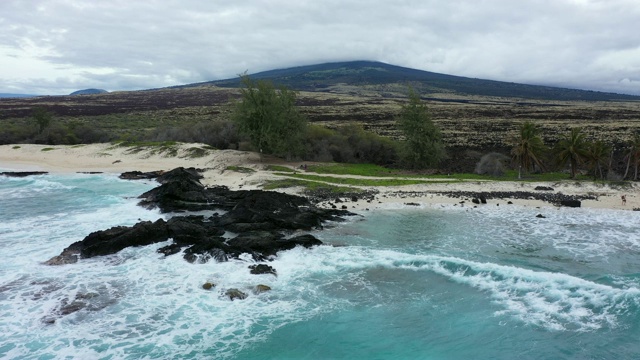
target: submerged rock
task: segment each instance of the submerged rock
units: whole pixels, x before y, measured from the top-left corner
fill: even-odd
[[[275,276],[277,276],[277,274],[276,270],[272,267],[268,265],[264,264],[255,264],[257,265],[253,265],[249,266],[250,272],[250,273],[255,275],[266,274],[271,274]]]
[[[214,286],[215,288],[215,284],[214,284],[210,282],[205,282],[202,286],[203,289],[208,290],[212,289]]]
[[[79,252],[69,251],[64,251],[59,255],[55,256],[48,260],[42,263],[46,265],[56,266],[76,263],[78,260]]]
[[[260,284],[260,285],[255,286],[253,290],[254,294],[256,294],[257,295],[271,290],[271,286],[270,288],[269,286]]]
[[[226,296],[232,301],[236,299],[242,300],[246,299],[248,295],[238,289],[234,288],[230,289],[228,289],[225,293]]]

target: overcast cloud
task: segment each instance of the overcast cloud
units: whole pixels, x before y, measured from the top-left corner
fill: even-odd
[[[142,1],[120,0],[0,0],[0,93],[66,94],[82,88],[102,88],[110,91],[143,89],[229,78],[247,70],[251,73],[278,68],[334,61],[357,60],[375,60],[407,67],[456,75],[504,81],[551,85],[640,95],[640,1],[636,0],[349,0],[254,0],[240,1],[170,0]]]

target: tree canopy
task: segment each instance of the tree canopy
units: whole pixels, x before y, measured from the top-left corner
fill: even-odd
[[[573,128],[568,135],[564,135],[556,145],[555,150],[556,158],[559,164],[564,166],[568,161],[570,165],[570,174],[571,180],[575,178],[577,171],[577,166],[588,158],[588,143],[585,139],[585,135],[580,128]]]
[[[50,124],[52,120],[53,116],[46,108],[39,106],[33,109],[33,117],[38,125],[39,134],[43,133],[43,132]]]
[[[240,133],[248,137],[252,145],[263,154],[270,154],[289,158],[300,154],[304,150],[303,140],[307,124],[306,119],[300,114],[295,106],[296,93],[284,87],[276,89],[271,82],[262,80],[254,81],[244,74],[241,81],[245,87],[241,89],[242,99],[236,105],[232,118],[237,125]]]
[[[520,179],[522,169],[526,172],[533,170],[537,165],[541,170],[543,167],[541,160],[546,148],[540,136],[540,130],[536,125],[530,122],[526,122],[520,126],[518,136],[512,141],[513,145],[511,152],[513,159],[518,166],[518,174]]]
[[[403,106],[401,111],[396,121],[405,139],[402,149],[402,162],[405,167],[416,169],[432,167],[437,165],[445,156],[444,147],[440,131],[433,122],[427,107],[421,100],[418,94],[411,89],[409,93],[409,102]]]

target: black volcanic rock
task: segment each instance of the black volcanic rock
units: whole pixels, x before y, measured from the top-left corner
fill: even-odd
[[[203,177],[198,169],[192,167],[190,168],[179,167],[170,171],[165,172],[161,172],[160,176],[156,179],[159,183],[164,184],[177,181],[182,182],[189,180],[198,183]]]
[[[581,202],[580,200],[570,199],[565,199],[560,201],[560,205],[562,206],[569,207],[581,207]]]
[[[161,185],[141,195],[140,205],[150,208],[159,207],[162,212],[183,212],[207,209],[221,209],[227,212],[221,216],[215,214],[210,217],[192,215],[186,216],[173,216],[169,220],[143,221],[131,227],[120,226],[92,233],[63,250],[61,254],[48,260],[45,264],[56,265],[75,263],[79,259],[116,253],[129,246],[143,246],[172,239],[173,243],[158,249],[159,253],[169,256],[182,252],[185,260],[191,262],[205,262],[211,259],[226,261],[230,258],[237,258],[244,253],[251,254],[257,261],[298,246],[310,247],[323,243],[308,233],[287,238],[288,233],[298,230],[308,230],[321,228],[324,221],[341,221],[343,216],[354,215],[346,211],[319,209],[304,197],[275,192],[254,190],[250,191],[232,191],[225,187],[205,188],[199,181],[201,177],[197,169],[178,168],[160,175],[156,179]],[[230,240],[223,237],[227,230],[238,234]]]
[[[145,221],[139,223],[131,227],[120,226],[101,231],[97,231],[90,234],[81,241],[72,244],[62,252],[77,251],[82,257],[87,258],[103,255],[113,254],[127,247],[147,245],[167,240],[168,234],[165,221],[160,219],[155,222]]]
[[[134,180],[155,179],[157,178],[165,172],[162,171],[155,171],[147,172],[135,171],[132,171],[128,172],[120,173],[119,178],[126,180]]]
[[[44,175],[49,173],[45,171],[21,171],[19,172],[0,172],[0,176],[15,177],[25,177],[29,176]]]
[[[256,264],[249,266],[250,272],[250,273],[255,275],[266,274],[271,274],[277,276],[277,271],[272,267],[268,265],[264,264]]]
[[[144,193],[138,197],[142,199],[138,204],[149,209],[159,207],[162,212],[185,211],[195,211],[216,208],[210,206],[208,197],[204,187],[190,172],[180,170],[170,174],[166,173],[157,179],[162,185]]]

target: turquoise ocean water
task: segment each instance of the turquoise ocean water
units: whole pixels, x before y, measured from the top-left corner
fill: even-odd
[[[167,243],[124,250],[115,255],[84,260],[76,264],[54,267],[40,264],[95,230],[160,218],[162,214],[137,207],[135,196],[155,186],[152,182],[122,181],[111,175],[77,175],[39,176],[19,179],[0,177],[0,358],[28,359],[380,359],[640,359],[640,213],[628,211],[502,206],[488,206],[475,209],[450,206],[402,207],[372,211],[315,233],[327,246],[283,252],[271,263],[279,275],[249,275],[249,258],[222,263],[188,264],[180,256],[162,257],[154,251]],[[270,292],[249,296],[245,301],[230,301],[223,296],[225,289],[238,288],[247,292],[258,283],[272,287]],[[62,305],[82,300],[87,307],[67,315],[58,315]],[[201,289],[206,280],[218,284],[212,292]],[[546,219],[535,218],[541,212]]]

